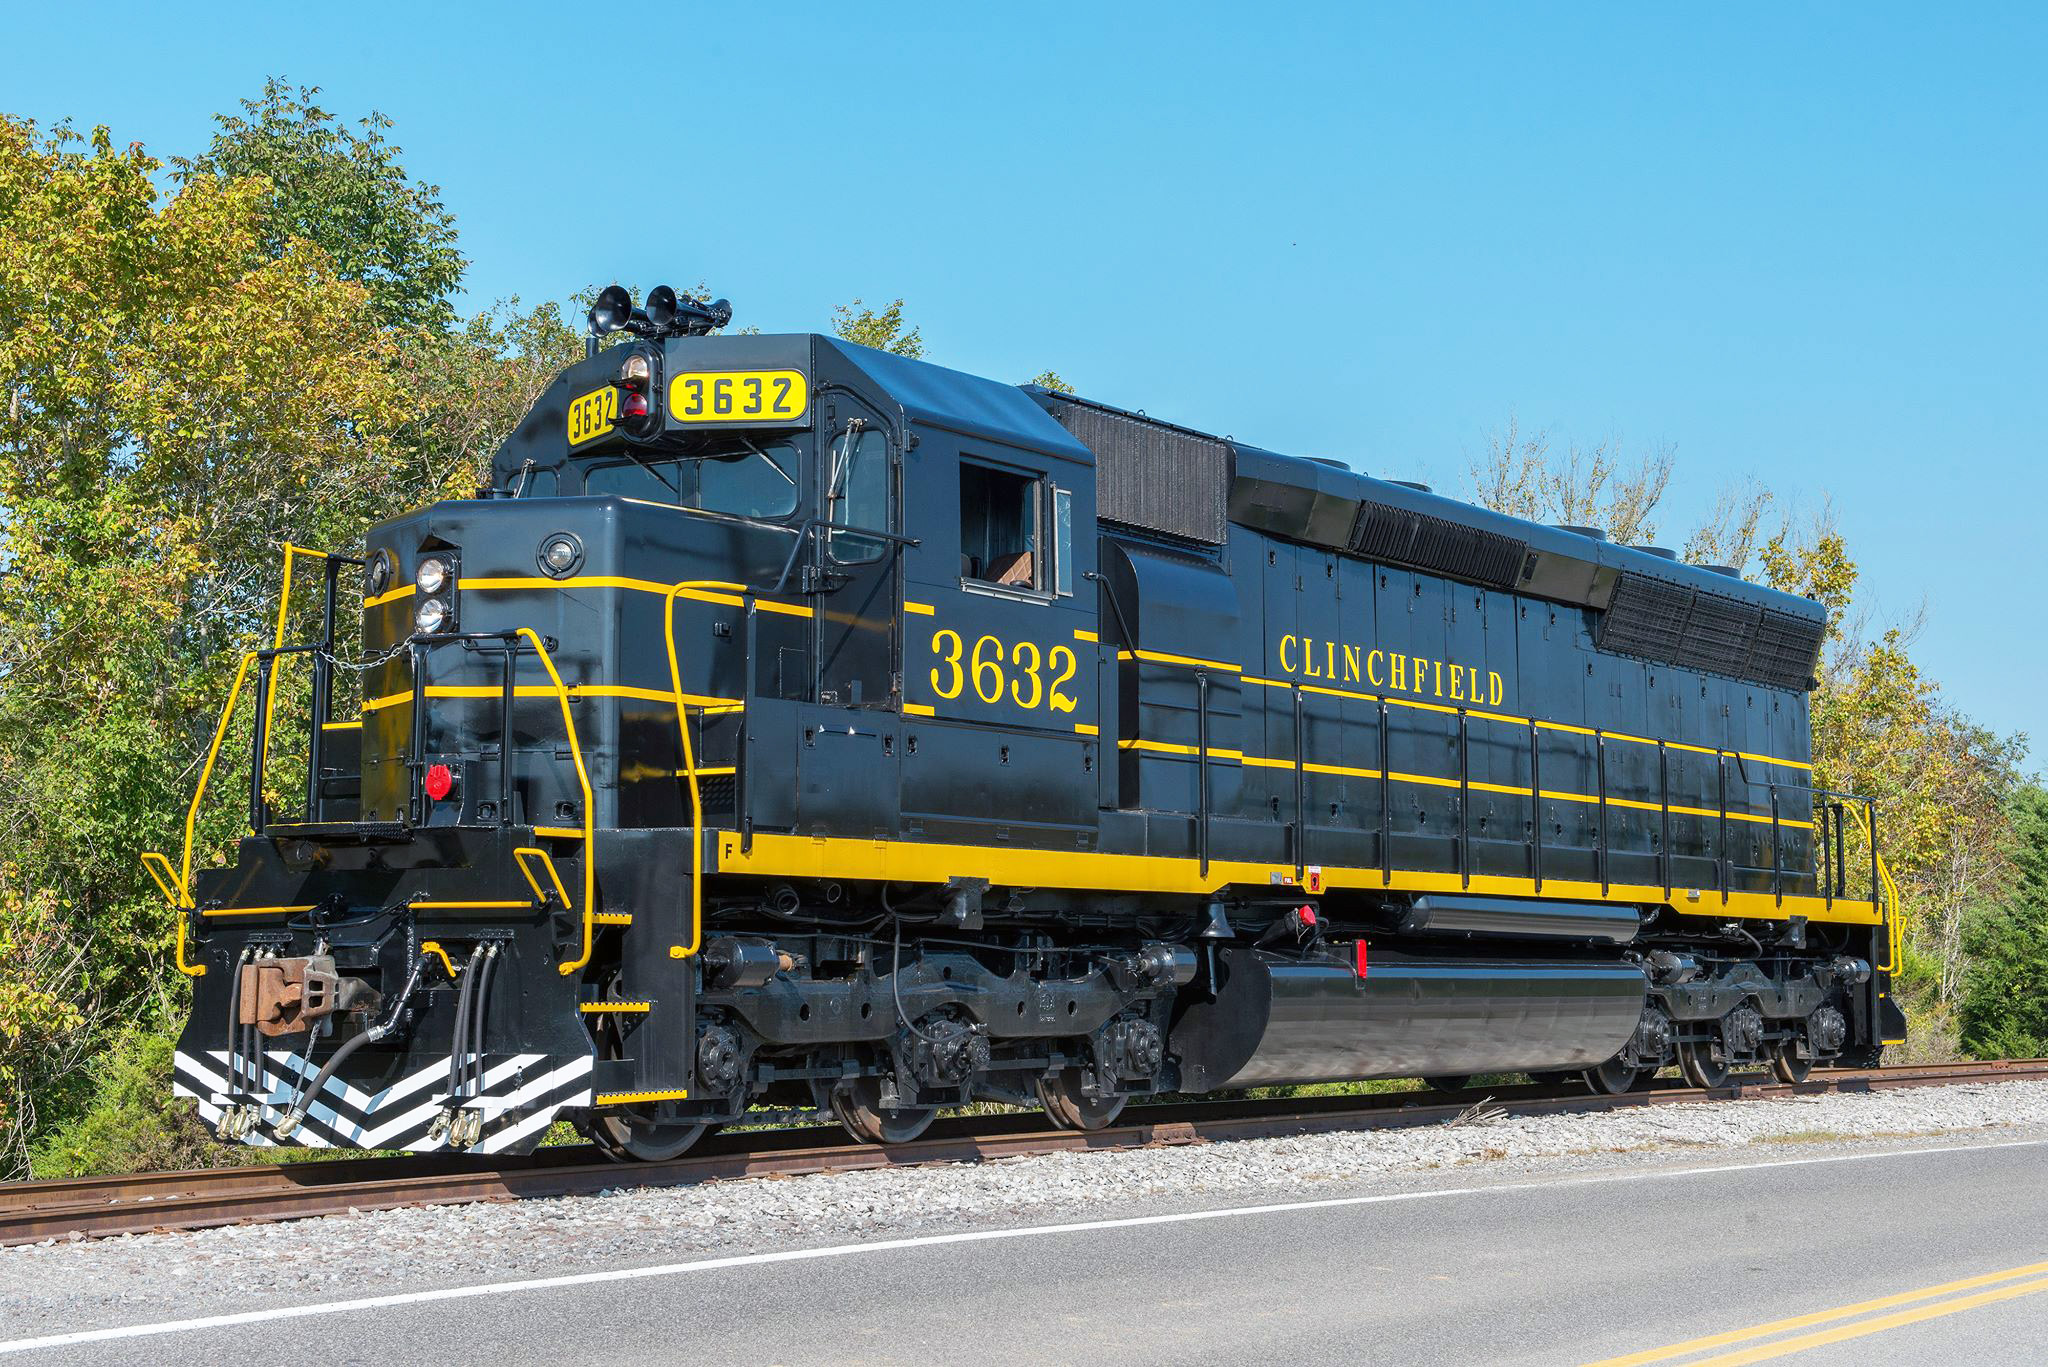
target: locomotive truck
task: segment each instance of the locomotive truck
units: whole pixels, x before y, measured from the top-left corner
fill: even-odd
[[[724,335],[729,306],[609,288],[592,311],[587,356],[558,375],[495,456],[490,487],[380,522],[354,554],[287,549],[323,592],[318,636],[245,656],[188,817],[181,860],[145,855],[176,913],[178,966],[193,979],[174,1083],[223,1137],[253,1144],[524,1152],[565,1119],[616,1158],[666,1159],[723,1123],[822,1114],[877,1144],[913,1139],[940,1109],[978,1098],[1038,1106],[1061,1127],[1106,1126],[1131,1098],[1333,1080],[1517,1072],[1619,1092],[1672,1065],[1699,1088],[1757,1066],[1797,1081],[1815,1064],[1870,1065],[1904,1030],[1890,987],[1899,931],[1868,800],[1815,788],[1807,704],[1826,624],[1818,604],[1586,528],[1535,525],[1319,458],[1291,457],[1066,393],[997,382],[821,335]],[[252,722],[247,829],[226,866],[194,870],[193,825],[242,704]],[[297,669],[306,699],[303,793],[267,787],[280,678]],[[360,584],[360,645],[338,624]]]

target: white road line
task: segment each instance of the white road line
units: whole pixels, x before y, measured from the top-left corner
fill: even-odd
[[[681,1263],[444,1288],[75,1332],[0,1342],[0,1354],[206,1330],[437,1302],[675,1276],[758,1265],[819,1260],[941,1246],[1428,1200],[1721,1175],[1754,1171],[2044,1146],[2048,1140],[2025,1140],[1889,1151],[1884,1153],[1817,1156],[1644,1173],[1628,1173],[1266,1204],[1167,1214],[921,1236],[822,1247],[720,1257]]]

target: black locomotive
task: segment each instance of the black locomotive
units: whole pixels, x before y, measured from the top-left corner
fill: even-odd
[[[939,1108],[979,1097],[1038,1104],[1061,1126],[1106,1125],[1130,1097],[1305,1081],[1526,1071],[1622,1090],[1672,1062],[1700,1087],[1754,1064],[1796,1080],[1817,1062],[1871,1063],[1904,1026],[1888,990],[1896,943],[1867,801],[1813,789],[1807,702],[1824,623],[1817,605],[1582,529],[1536,526],[1320,460],[1288,457],[1072,396],[984,379],[818,335],[712,335],[730,311],[656,291],[639,310],[615,287],[599,301],[589,356],[559,376],[495,459],[493,488],[377,525],[361,557],[324,556],[323,636],[251,654],[221,720],[254,708],[249,827],[232,868],[148,857],[179,913],[179,965],[195,977],[176,1081],[224,1135],[256,1143],[523,1151],[564,1118],[618,1156],[663,1157],[748,1114],[827,1110],[867,1141],[914,1137]],[[314,714],[302,803],[264,797],[278,670],[310,662]],[[335,603],[361,573],[363,656],[343,658]]]

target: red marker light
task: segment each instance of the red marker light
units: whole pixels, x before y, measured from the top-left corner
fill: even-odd
[[[646,417],[649,411],[648,400],[643,394],[628,392],[623,398],[621,405],[621,416],[629,419]]]
[[[1356,941],[1355,948],[1356,959],[1355,964],[1356,975],[1361,979],[1368,975],[1368,948],[1365,940]]]
[[[445,799],[454,789],[454,776],[450,767],[445,764],[436,763],[429,766],[424,777],[423,787],[430,800],[439,801]]]

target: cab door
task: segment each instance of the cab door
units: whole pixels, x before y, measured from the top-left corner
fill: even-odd
[[[824,395],[820,409],[826,427],[818,465],[820,530],[814,541],[811,576],[814,587],[818,703],[825,705],[876,708],[893,707],[896,689],[896,647],[895,562],[901,543],[897,540],[895,432],[876,410],[843,390]]]
[[[905,551],[903,706],[907,736],[902,779],[905,826],[929,838],[1070,849],[1093,847],[1100,806],[1096,593],[1088,577],[1095,567],[1090,470],[1058,458],[989,441],[933,433],[920,442],[906,466],[905,488],[917,504],[918,545]]]

